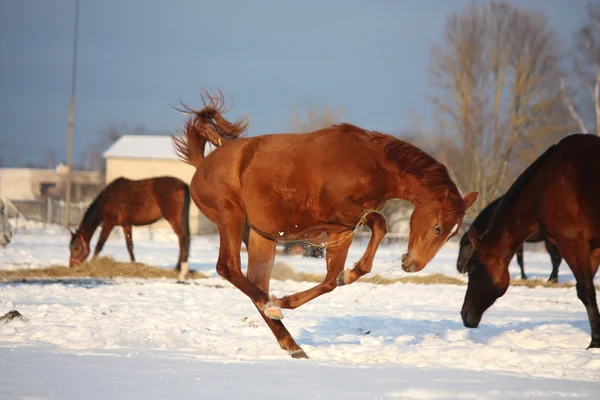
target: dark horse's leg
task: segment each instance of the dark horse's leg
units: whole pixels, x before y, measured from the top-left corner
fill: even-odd
[[[588,348],[600,348],[600,315],[596,298],[596,292],[593,280],[594,276],[597,271],[600,260],[600,249],[589,250],[589,242],[587,241],[571,241],[557,242],[557,246],[559,251],[573,272],[576,279],[577,296],[582,302],[586,308],[591,328],[591,341]]]
[[[131,261],[135,263],[135,259],[133,251],[132,230],[132,229],[131,225],[123,225],[122,227],[123,229],[126,242],[127,249],[129,253]]]
[[[101,251],[110,233],[114,227],[114,225],[106,222],[104,222],[102,226],[100,234],[94,253],[93,257],[96,258]]]
[[[547,250],[551,258],[552,266],[552,271],[550,276],[548,282],[558,283],[558,272],[559,266],[562,261],[562,257],[556,246],[554,245],[546,239],[544,242]]]
[[[366,250],[362,257],[354,266],[353,270],[344,270],[337,280],[338,285],[351,284],[365,274],[369,273],[372,269],[372,265],[377,249],[379,246],[387,231],[386,221],[382,214],[374,212],[368,215],[366,219],[366,223],[372,231],[372,234]]]
[[[521,275],[521,279],[525,280],[529,279],[528,278],[524,271],[523,249],[523,245],[521,245],[518,249],[516,254],[517,258],[517,261],[520,267]]]
[[[176,217],[168,216],[167,220],[178,238],[179,244],[179,256],[177,264],[175,268],[176,270],[180,271],[178,279],[183,281],[189,271],[189,266],[188,262],[190,242],[190,238],[189,227],[187,230],[184,221],[183,223],[181,216]]]
[[[275,255],[275,242],[265,238],[254,232],[244,232],[249,236],[247,244],[248,252],[248,266],[247,275],[249,280],[255,284],[264,292],[268,294],[269,290],[270,276]],[[306,354],[298,345],[281,321],[272,319],[268,317],[264,314],[262,309],[257,306],[259,312],[275,336],[281,348],[285,350],[295,358],[307,358]]]
[[[353,239],[353,233],[344,232],[342,233],[331,233],[327,235],[327,243],[329,243],[326,250],[327,273],[323,282],[305,291],[301,292],[275,300],[282,308],[293,309],[323,294],[330,292],[337,287],[336,280],[342,271],[344,267],[348,251]]]

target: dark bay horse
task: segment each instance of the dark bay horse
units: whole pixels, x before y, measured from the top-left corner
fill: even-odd
[[[468,236],[475,249],[468,263],[468,285],[461,313],[464,325],[472,328],[477,327],[485,310],[504,294],[509,284],[508,263],[518,248],[529,235],[541,229],[550,241],[556,246],[575,276],[577,295],[586,308],[591,328],[591,342],[589,347],[595,348],[600,347],[600,319],[593,280],[600,263],[600,180],[597,175],[600,170],[600,138],[593,135],[576,134],[567,137],[551,147],[524,171],[507,192],[499,203],[486,231],[480,237],[472,226]]]
[[[558,269],[561,262],[562,258],[555,245],[550,242],[542,231],[537,231],[527,238],[524,242],[533,243],[537,243],[543,241],[551,259],[552,265],[552,271],[547,282],[558,282]],[[457,270],[464,275],[467,271],[467,263],[473,252],[473,248],[468,236],[468,232],[464,232],[466,233],[461,237],[459,245],[459,253],[457,261]],[[494,212],[502,197],[499,197],[485,207],[474,220],[471,224],[477,232],[483,232],[485,231]],[[528,279],[524,271],[523,250],[523,244],[517,250],[516,254],[521,273],[521,279]]]
[[[220,237],[220,250],[216,268],[218,273],[250,298],[276,337],[281,347],[297,359],[307,357],[281,322],[281,308],[293,309],[341,285],[350,284],[371,270],[375,253],[386,232],[386,221],[378,211],[387,199],[402,198],[413,202],[415,209],[412,215],[408,251],[402,258],[402,268],[409,273],[421,270],[450,237],[455,235],[467,208],[476,200],[477,193],[471,193],[462,198],[444,166],[416,147],[388,135],[364,130],[345,123],[306,134],[275,134],[240,139],[247,127],[247,119],[230,122],[221,115],[225,112],[222,92],[215,96],[204,91],[203,98],[205,107],[199,111],[183,106],[190,117],[186,123],[183,136],[173,136],[174,147],[182,159],[197,168],[190,185],[192,198],[203,213],[218,226]],[[323,282],[308,290],[281,298],[269,297],[269,282],[277,240],[313,240],[326,232],[326,254],[327,274]],[[361,223],[370,227],[372,235],[365,253],[351,270],[343,270],[355,227]],[[245,225],[249,226],[247,277],[241,272],[240,251]],[[207,141],[217,147],[205,157],[204,152]]]
[[[179,179],[172,177],[158,177],[140,180],[132,180],[120,177],[116,179],[104,188],[88,208],[76,232],[72,234],[70,245],[70,266],[76,265],[84,261],[90,253],[90,241],[97,227],[102,225],[101,232],[94,253],[95,258],[100,252],[114,226],[122,226],[131,261],[135,261],[133,250],[132,226],[141,226],[151,224],[164,217],[172,227],[179,239],[180,251],[176,269],[181,270],[180,279],[183,279],[189,270],[188,257],[190,240],[189,221],[190,193],[188,185]]]

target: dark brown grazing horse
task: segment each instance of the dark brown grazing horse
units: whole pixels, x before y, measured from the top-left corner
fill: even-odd
[[[132,226],[141,226],[153,223],[164,217],[171,225],[179,240],[180,249],[179,258],[176,266],[177,270],[181,270],[180,279],[183,279],[189,270],[188,259],[190,239],[189,219],[190,194],[188,185],[179,179],[172,177],[158,177],[140,180],[132,180],[120,177],[116,179],[104,188],[88,208],[77,231],[72,234],[70,245],[70,266],[76,265],[84,261],[90,253],[90,241],[98,226],[103,225],[94,253],[95,258],[100,252],[114,226],[122,226],[131,261],[136,261],[133,253]]]
[[[562,258],[555,245],[550,242],[542,231],[537,231],[527,238],[524,242],[535,243],[543,241],[550,256],[553,267],[548,282],[558,282],[558,269],[561,262]],[[467,271],[467,263],[473,252],[473,247],[470,242],[467,231],[461,238],[459,246],[459,253],[457,261],[457,270],[464,275]],[[485,231],[494,212],[502,197],[499,197],[486,206],[479,214],[471,224],[477,232],[483,232]],[[528,279],[524,271],[523,250],[523,244],[517,250],[516,254],[521,273],[521,279]]]
[[[412,217],[408,251],[402,258],[402,268],[409,273],[421,270],[450,237],[456,234],[466,210],[476,199],[478,193],[470,193],[463,200],[444,166],[416,147],[388,135],[364,130],[353,125],[342,124],[306,134],[277,134],[239,139],[248,126],[245,118],[232,123],[223,118],[224,106],[222,93],[216,97],[204,91],[204,108],[196,111],[184,106],[191,117],[186,121],[184,138],[173,136],[174,147],[184,161],[197,168],[190,185],[192,198],[203,213],[218,226],[220,237],[220,251],[216,268],[218,273],[250,298],[276,337],[281,347],[296,358],[307,357],[282,323],[281,308],[293,309],[341,285],[350,284],[371,270],[375,253],[386,232],[386,221],[378,211],[387,199],[400,198],[412,201],[415,207]],[[308,290],[281,298],[269,297],[269,282],[277,240],[313,239],[326,232],[326,252],[327,274],[323,282]],[[351,270],[343,270],[355,227],[364,222],[373,232],[364,254]],[[248,260],[247,277],[241,272],[240,251],[245,224],[249,225]],[[207,141],[218,147],[204,158],[204,152]]]
[[[572,270],[576,280],[577,295],[586,308],[591,326],[591,342],[589,347],[595,348],[600,347],[600,319],[593,280],[600,263],[600,181],[597,176],[600,169],[600,138],[593,135],[576,134],[567,137],[551,147],[523,172],[503,197],[494,214],[486,232],[480,238],[475,229],[471,227],[469,237],[474,247],[474,251],[468,265],[468,285],[461,314],[465,327],[477,327],[485,310],[504,294],[509,284],[508,264],[517,249],[529,235],[540,229],[545,233],[549,241],[556,245],[560,253]]]

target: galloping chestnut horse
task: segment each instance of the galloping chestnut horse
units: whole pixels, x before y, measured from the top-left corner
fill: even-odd
[[[558,269],[561,262],[562,258],[556,247],[547,239],[545,234],[541,231],[537,231],[527,238],[524,242],[533,243],[543,241],[550,256],[553,267],[548,282],[558,282]],[[477,232],[484,232],[487,227],[492,216],[502,197],[499,197],[486,206],[479,214],[471,224]],[[457,270],[464,275],[467,271],[467,263],[473,252],[473,247],[469,241],[468,232],[465,233],[460,240],[459,254],[457,261]],[[521,279],[528,279],[524,271],[523,250],[523,244],[517,250],[516,254],[521,273]]]
[[[216,268],[218,273],[250,298],[276,337],[281,347],[297,359],[307,357],[281,322],[281,308],[293,309],[341,285],[350,284],[371,270],[375,253],[386,232],[386,221],[378,211],[387,199],[400,198],[412,201],[415,207],[412,217],[408,251],[402,258],[402,268],[409,273],[421,270],[450,237],[456,234],[466,210],[476,199],[478,193],[470,193],[463,200],[444,166],[416,147],[388,135],[364,130],[350,124],[341,124],[310,133],[296,134],[276,134],[240,139],[247,127],[247,119],[230,122],[223,117],[224,107],[223,94],[213,95],[203,91],[204,108],[196,111],[183,105],[190,116],[185,126],[185,137],[173,136],[174,147],[182,159],[197,168],[190,185],[192,199],[204,214],[217,225],[220,236],[220,250]],[[327,274],[323,282],[308,290],[281,298],[269,297],[269,282],[277,240],[314,239],[326,232],[326,252]],[[372,235],[365,253],[352,270],[343,270],[355,227],[362,222],[371,228]],[[245,224],[249,226],[247,277],[241,272],[240,251]],[[218,147],[205,157],[204,152],[207,141]]]
[[[99,254],[110,233],[115,226],[122,226],[131,261],[136,261],[133,252],[132,226],[141,226],[153,223],[164,217],[169,222],[179,239],[180,251],[176,269],[181,270],[180,279],[184,279],[190,268],[187,263],[190,243],[189,220],[190,193],[188,185],[179,179],[172,177],[158,177],[140,180],[132,180],[120,177],[113,181],[102,190],[86,211],[78,229],[72,236],[70,244],[70,266],[76,265],[84,261],[90,253],[90,241],[98,226],[102,225],[101,232],[94,253],[94,258]]]
[[[469,229],[469,238],[475,249],[468,265],[468,285],[461,313],[464,325],[472,328],[477,327],[485,310],[504,294],[509,284],[508,264],[517,249],[529,235],[541,229],[556,247],[571,269],[576,279],[577,295],[586,308],[591,326],[591,342],[589,347],[595,348],[600,347],[600,318],[593,279],[600,263],[600,181],[597,176],[600,169],[600,138],[593,135],[576,134],[567,137],[551,147],[524,171],[502,198],[485,233],[480,237],[474,228]]]

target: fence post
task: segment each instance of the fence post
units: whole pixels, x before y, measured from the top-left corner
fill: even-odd
[[[48,197],[47,200],[47,209],[46,222],[50,224],[52,223],[52,201],[51,197]]]

